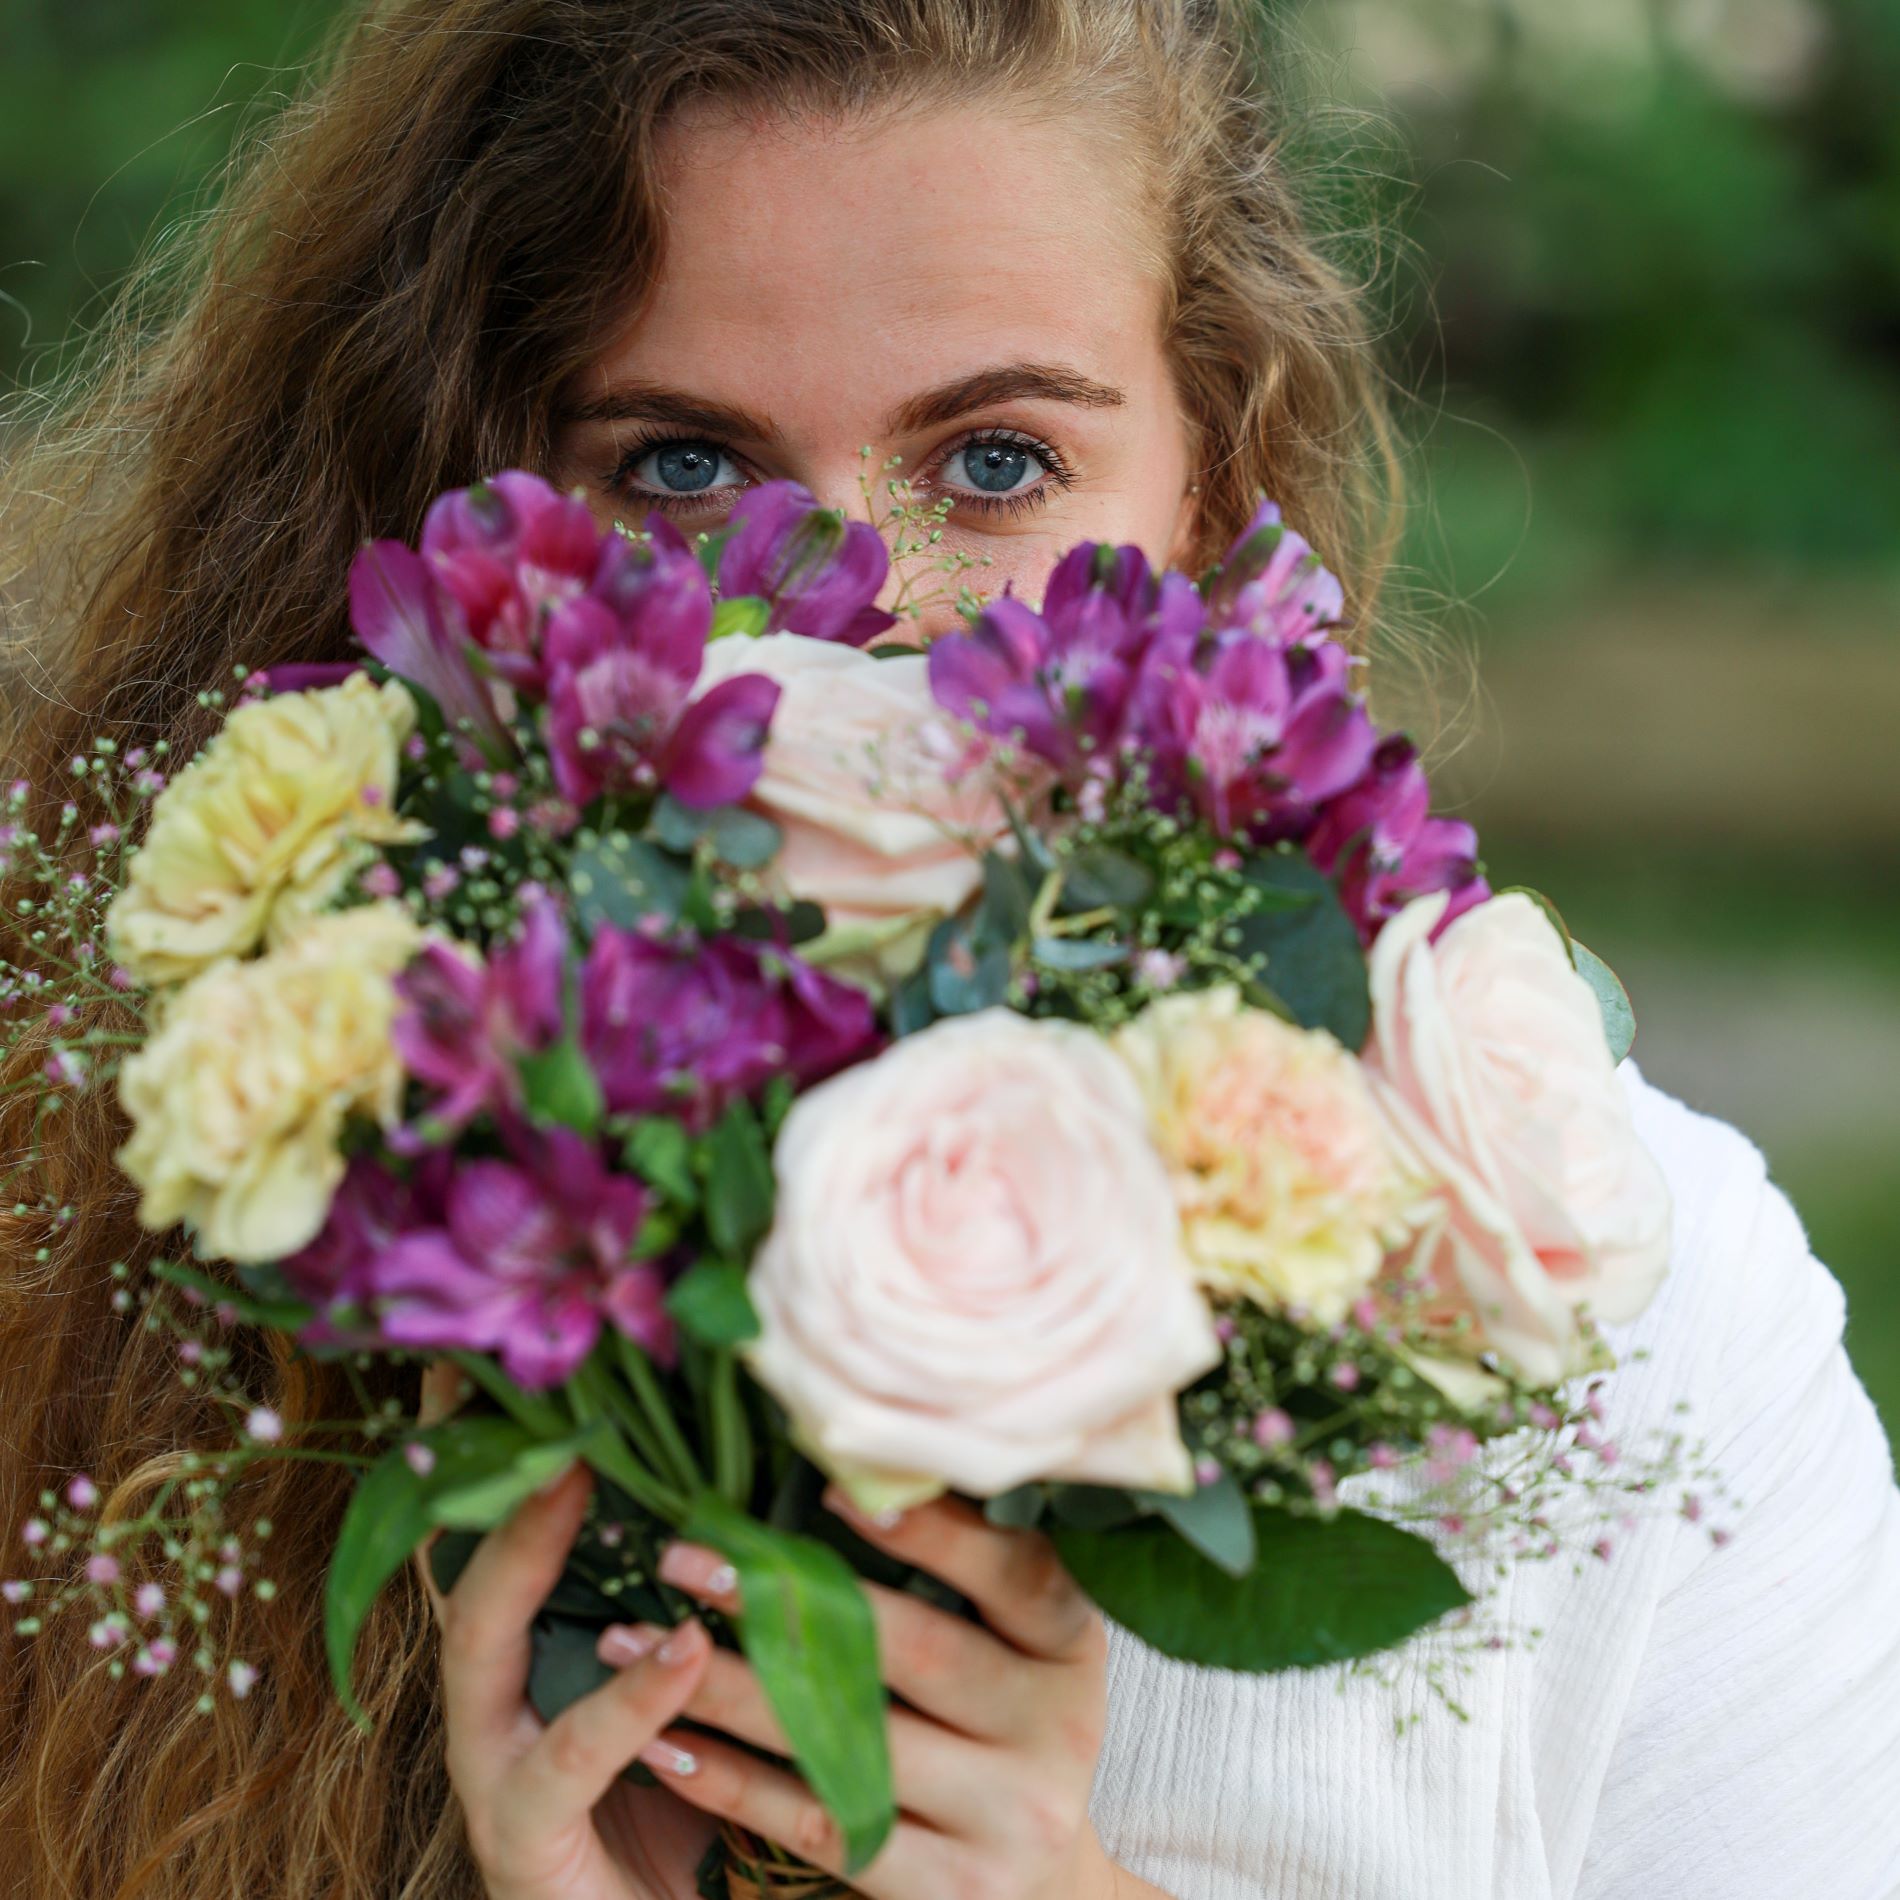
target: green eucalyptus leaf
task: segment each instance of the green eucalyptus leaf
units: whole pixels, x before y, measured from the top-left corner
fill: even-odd
[[[1063,1523],[1084,1530],[1103,1530],[1135,1522],[1143,1514],[1143,1508],[1130,1491],[1117,1487],[1064,1483],[1049,1486],[1049,1503],[1054,1516]]]
[[[1603,1017],[1606,1036],[1614,1061],[1620,1063],[1628,1056],[1635,1040],[1636,1020],[1628,994],[1610,966],[1580,942],[1572,939],[1572,952],[1575,969],[1591,987]]]
[[[758,1337],[762,1326],[750,1297],[744,1270],[728,1261],[704,1260],[692,1266],[669,1290],[664,1305],[685,1332],[706,1346],[717,1347],[741,1345]]]
[[[717,1249],[731,1259],[745,1260],[770,1225],[776,1193],[770,1153],[756,1114],[747,1102],[732,1104],[703,1141],[700,1152],[705,1181],[704,1206],[708,1229]]]
[[[1127,962],[1131,953],[1127,944],[1080,938],[1041,937],[1033,941],[1032,952],[1034,961],[1050,969],[1066,972],[1079,973],[1114,967]]]
[[[1078,853],[1064,867],[1059,910],[1066,915],[1105,908],[1134,910],[1146,904],[1156,888],[1154,873],[1136,857],[1110,846],[1100,845]]]
[[[1012,965],[1010,946],[1002,943],[977,944],[970,930],[957,919],[945,919],[932,934],[927,960],[929,1002],[938,1014],[948,1016],[967,1014],[1002,1004],[1006,1000]]]
[[[926,963],[897,985],[891,997],[890,1009],[892,1033],[899,1038],[917,1033],[938,1019],[938,1013],[932,1001],[931,967]]]
[[[1255,1531],[1249,1504],[1232,1473],[1225,1473],[1215,1482],[1185,1494],[1137,1491],[1136,1498],[1170,1525],[1196,1549],[1233,1577],[1244,1577],[1252,1568],[1256,1555]]]
[[[1185,1541],[1171,1525],[1150,1517],[1123,1528],[1094,1531],[1059,1522],[1049,1531],[1067,1568],[1103,1612],[1165,1655],[1204,1666],[1259,1674],[1353,1659],[1398,1645],[1426,1625],[1471,1601],[1456,1575],[1426,1540],[1382,1520],[1349,1510],[1324,1520],[1255,1504],[1251,1511],[1258,1556],[1245,1576],[1235,1576]]]
[[[717,1548],[738,1570],[740,1609],[736,1621],[741,1645],[789,1742],[798,1768],[837,1825],[845,1846],[847,1874],[859,1870],[878,1852],[895,1822],[896,1808],[887,1738],[887,1706],[872,1610],[856,1574],[838,1552],[811,1538],[788,1534],[751,1518],[710,1493],[701,1495],[683,1531],[687,1539]]]
[[[988,1499],[983,1506],[983,1514],[988,1522],[1001,1528],[1013,1529],[1032,1528],[1041,1521],[1047,1507],[1047,1492],[1043,1483],[1031,1481],[1020,1485]]]
[[[1000,945],[1011,949],[1027,933],[1034,894],[1030,881],[1019,863],[994,851],[983,858],[983,899],[973,926],[973,937],[986,945]]]
[[[629,930],[649,918],[677,920],[686,901],[691,880],[691,870],[649,840],[612,832],[577,850],[571,861],[569,881],[579,922],[590,932],[605,923]]]
[[[1302,1027],[1325,1029],[1353,1053],[1363,1048],[1371,1018],[1365,952],[1330,880],[1299,853],[1263,853],[1247,862],[1243,875],[1263,896],[1267,906],[1236,919],[1240,955],[1265,957],[1263,984],[1284,1003],[1291,1018]]]

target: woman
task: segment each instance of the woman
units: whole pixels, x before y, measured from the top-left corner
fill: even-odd
[[[16,759],[42,781],[98,729],[192,741],[199,693],[232,667],[341,655],[340,578],[364,533],[410,534],[433,493],[489,469],[525,463],[585,489],[604,519],[658,509],[710,528],[748,483],[787,475],[852,506],[865,444],[947,508],[945,542],[1033,596],[1059,548],[1090,535],[1193,566],[1226,542],[1264,488],[1347,576],[1356,620],[1369,625],[1385,544],[1383,411],[1354,296],[1302,232],[1240,0],[435,0],[374,11],[241,171],[167,322],[124,342],[90,398],[9,475]],[[1589,1576],[1531,1566],[1509,1584],[1504,1613],[1544,1642],[1479,1658],[1460,1690],[1470,1714],[1394,1733],[1407,1686],[1214,1676],[1171,1664],[1102,1629],[1038,1541],[946,1503],[864,1533],[963,1589],[984,1627],[880,1599],[903,1824],[860,1886],[907,1900],[1270,1896],[1286,1900],[1886,1894],[1900,1878],[1900,1830],[1881,1794],[1900,1747],[1900,1511],[1879,1430],[1839,1351],[1840,1300],[1743,1141],[1630,1078],[1637,1111],[1678,1193],[1676,1271],[1608,1395],[1618,1430],[1640,1434],[1684,1395],[1751,1508],[1729,1555],[1692,1526],[1649,1523]],[[580,1520],[586,1479],[572,1474],[487,1542],[436,1620],[419,1579],[387,1593],[360,1654],[374,1734],[351,1730],[329,1696],[315,1621],[317,1574],[341,1498],[303,1469],[263,1481],[279,1601],[245,1636],[266,1667],[252,1699],[197,1717],[182,1681],[120,1693],[59,1633],[8,1656],[3,1846],[9,1893],[683,1900],[713,1816],[730,1816],[826,1861],[834,1846],[798,1782],[736,1745],[775,1739],[753,1679],[699,1630],[610,1633],[615,1680],[545,1730],[523,1704],[527,1623]],[[140,1245],[104,1161],[114,1134],[103,1103],[63,1130],[65,1226],[8,1218],[0,1358],[8,1431],[0,1509],[20,1518],[50,1471],[86,1467],[136,1491],[208,1432],[154,1339],[110,1314],[105,1264]],[[287,1419],[323,1417],[334,1402],[309,1368],[256,1366]],[[669,1574],[710,1604],[731,1591],[710,1553],[677,1548]],[[660,1787],[631,1793],[618,1771],[637,1755]]]

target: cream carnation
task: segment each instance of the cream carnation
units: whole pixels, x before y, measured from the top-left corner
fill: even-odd
[[[992,1010],[939,1023],[805,1094],[788,1115],[775,1155],[779,1198],[774,1226],[755,1257],[750,1283],[764,1331],[749,1353],[755,1374],[786,1408],[801,1443],[866,1505],[916,1502],[947,1487],[987,1497],[1034,1478],[1187,1490],[1193,1475],[1178,1429],[1176,1393],[1218,1361],[1220,1348],[1183,1256],[1172,1193],[1130,1076],[1098,1036],[1080,1027]]]
[[[1436,1185],[1437,1219],[1418,1260],[1434,1297],[1476,1324],[1470,1347],[1495,1349],[1529,1379],[1548,1384],[1584,1368],[1591,1359],[1579,1316],[1618,1323],[1635,1317],[1652,1298],[1666,1265],[1672,1209],[1662,1172],[1639,1139],[1608,1047],[1598,1004],[1543,911],[1528,896],[1506,893],[1468,912],[1431,940],[1446,903],[1442,894],[1419,899],[1385,926],[1370,956],[1374,1030],[1366,1061],[1379,1099],[1401,1141]]]
[[[160,1003],[152,1036],[121,1068],[120,1097],[134,1128],[117,1160],[143,1191],[139,1219],[154,1231],[189,1221],[207,1254],[240,1262],[277,1260],[297,1250],[318,1232],[345,1169],[339,1141],[348,1118],[363,1114],[389,1126],[399,1112],[403,1073],[389,1034],[397,1001],[392,983],[419,946],[422,932],[400,905],[386,902],[315,919],[287,944],[262,958],[216,962]]]
[[[1271,1308],[1300,1307],[1322,1326],[1336,1322],[1376,1278],[1391,1243],[1403,1237],[1405,1209],[1416,1199],[1356,1059],[1333,1038],[1246,1006],[1232,987],[1163,998],[1114,1035],[1114,1047],[1140,1084],[1156,1142],[1172,1175],[1189,1255],[1203,1284]]]
[[[220,957],[243,955],[285,936],[335,897],[346,878],[378,845],[413,840],[424,832],[394,812],[401,743],[414,725],[414,705],[404,687],[356,673],[332,688],[270,696],[239,707],[205,749],[156,799],[148,834],[109,913],[108,934],[113,956],[143,982],[180,983]]]
[[[985,772],[955,773],[960,741],[931,696],[923,654],[878,659],[846,645],[790,634],[752,639],[732,635],[709,644],[697,691],[737,674],[760,673],[780,683],[781,697],[764,753],[764,770],[747,802],[780,825],[785,843],[774,869],[788,895],[821,905],[828,919],[828,934],[803,952],[814,961],[869,958],[884,977],[902,976],[919,962],[931,925],[960,908],[981,883],[981,856],[1007,829],[1007,819]]]

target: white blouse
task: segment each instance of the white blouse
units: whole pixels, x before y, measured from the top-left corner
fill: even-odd
[[[1666,1170],[1676,1200],[1673,1268],[1650,1312],[1613,1335],[1622,1365],[1609,1381],[1607,1431],[1626,1443],[1679,1425],[1702,1439],[1736,1499],[1727,1548],[1679,1516],[1657,1512],[1620,1540],[1609,1562],[1522,1564],[1487,1611],[1516,1629],[1542,1628],[1542,1642],[1481,1655],[1456,1684],[1462,1722],[1423,1687],[1416,1653],[1400,1655],[1398,1687],[1325,1670],[1258,1679],[1170,1662],[1119,1630],[1112,1632],[1109,1734],[1094,1793],[1094,1820],[1112,1857],[1179,1900],[1893,1900],[1900,1895],[1900,1498],[1882,1429],[1842,1350],[1843,1300],[1751,1143],[1646,1084],[1625,1065],[1637,1126]],[[1415,1711],[1423,1718],[1398,1733],[1394,1716]]]

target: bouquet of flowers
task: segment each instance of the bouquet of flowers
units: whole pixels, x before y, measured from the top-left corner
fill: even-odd
[[[337,1691],[352,1707],[352,1647],[367,1605],[427,1538],[445,1584],[480,1534],[575,1459],[598,1474],[586,1530],[537,1627],[533,1699],[548,1716],[605,1677],[593,1641],[610,1620],[681,1614],[654,1561],[681,1531],[731,1560],[744,1607],[728,1624],[858,1867],[894,1821],[879,1667],[861,1576],[929,1592],[818,1503],[828,1479],[872,1514],[956,1491],[1007,1525],[1040,1525],[1102,1610],[1173,1657],[1256,1672],[1373,1656],[1471,1603],[1465,1573],[1555,1552],[1543,1486],[1639,1491],[1573,1379],[1609,1363],[1597,1326],[1638,1313],[1664,1271],[1670,1209],[1613,1074],[1634,1028],[1622,990],[1541,897],[1487,887],[1469,826],[1433,815],[1414,746],[1374,721],[1340,630],[1341,589],[1270,504],[1199,583],[1121,547],[1077,547],[1040,604],[966,597],[964,626],[923,651],[884,644],[885,541],[786,483],[752,490],[725,531],[691,546],[666,520],[603,535],[580,502],[513,472],[439,500],[415,548],[371,543],[349,579],[361,664],[245,678],[215,737],[184,765],[101,740],[73,769],[103,817],[30,833],[23,785],[0,845],[25,887],[0,1021],[44,1044],[41,1116],[74,1091],[117,1084],[143,1224],[189,1250],[119,1274],[121,1311],[177,1329],[183,1376],[210,1383],[238,1426],[229,1453],[197,1461],[184,1512],[97,1523],[97,1485],[81,1473],[26,1528],[49,1574],[6,1584],[24,1631],[73,1604],[131,1675],[195,1665],[242,1695],[256,1674],[204,1640],[216,1596],[267,1586],[218,1516],[231,1477],[257,1458],[315,1453],[361,1470],[330,1568],[325,1620]],[[312,1356],[453,1363],[464,1402],[430,1421],[367,1402],[361,1419],[297,1430],[239,1389],[227,1334],[266,1327]],[[128,1547],[158,1538],[183,1582],[132,1584]],[[768,1850],[727,1839],[705,1879],[739,1886]],[[1481,1447],[1531,1447],[1505,1476]]]

